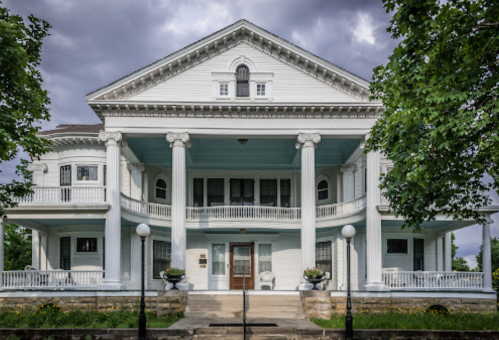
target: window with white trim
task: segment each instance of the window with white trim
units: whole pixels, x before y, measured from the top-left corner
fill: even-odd
[[[257,84],[257,96],[265,96],[265,84]]]
[[[97,238],[77,238],[76,243],[76,251],[79,253],[96,253],[97,251]]]
[[[212,275],[225,275],[225,244],[213,244],[212,247]]]
[[[387,239],[387,254],[408,254],[408,240],[406,239]]]
[[[229,84],[225,83],[221,83],[220,86],[220,96],[228,96],[229,92],[228,88]]]
[[[80,181],[97,181],[98,179],[98,166],[90,166],[84,165],[86,166],[77,166],[77,180]]]
[[[321,180],[318,185],[318,200],[323,201],[321,200],[326,200],[330,197],[328,197],[329,191],[329,185],[327,181],[325,180]]]
[[[155,197],[159,199],[166,199],[166,197],[167,185],[165,180],[161,178],[160,178],[156,180],[155,187],[156,188],[155,193]]]
[[[272,272],[272,249],[271,244],[259,244],[258,249],[259,273],[267,271]]]
[[[153,279],[161,279],[160,272],[168,269],[171,265],[171,242],[155,240],[153,240]]]

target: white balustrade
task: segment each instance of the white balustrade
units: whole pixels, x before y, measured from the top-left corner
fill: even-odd
[[[384,283],[389,289],[394,290],[400,289],[400,290],[417,288],[420,289],[471,289],[479,290],[484,288],[484,272],[458,272],[424,271],[387,271],[382,273],[383,281]]]
[[[13,197],[13,201],[22,205],[27,204],[54,204],[77,203],[102,203],[106,201],[105,194],[105,187],[69,187],[71,186],[63,187],[36,187],[36,186],[32,188],[33,190],[33,194],[27,195],[21,198]]]
[[[143,216],[148,216],[157,217],[165,219],[171,219],[171,206],[165,204],[153,203],[137,200],[121,194],[121,207],[131,212],[136,213]]]
[[[331,219],[353,215],[365,209],[366,205],[366,196],[361,197],[350,201],[332,204],[319,206],[316,207],[316,218],[321,220],[326,219]]]
[[[102,284],[104,271],[100,270],[95,271],[73,270],[26,270],[22,271],[3,271],[3,289],[19,289],[40,288],[53,289],[94,288]]]
[[[187,207],[187,220],[193,221],[194,220],[200,221],[211,220],[223,220],[242,219],[257,220],[280,221],[299,221],[301,218],[301,212],[300,208],[291,208],[268,206],[215,206],[213,207]]]

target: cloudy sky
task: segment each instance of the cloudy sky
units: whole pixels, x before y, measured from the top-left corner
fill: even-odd
[[[43,128],[50,129],[62,123],[71,124],[78,123],[89,124],[100,122],[84,100],[84,95],[140,68],[241,19],[245,19],[366,79],[371,79],[373,67],[385,62],[396,44],[386,32],[391,14],[386,14],[381,1],[371,0],[180,0],[3,0],[3,4],[14,13],[24,15],[33,14],[48,21],[52,25],[51,36],[44,41],[41,71],[52,101],[50,122],[43,123]],[[481,243],[481,228],[475,226],[456,232],[459,254],[475,265],[475,256]],[[0,182],[5,182],[14,177],[14,164],[1,164]],[[492,231],[493,236],[499,235],[499,223],[495,222]]]

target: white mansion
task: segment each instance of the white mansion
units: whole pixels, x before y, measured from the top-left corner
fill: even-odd
[[[33,195],[19,199],[18,207],[8,210],[8,221],[33,229],[33,268],[21,271],[2,271],[2,290],[30,289],[115,290],[137,290],[140,286],[140,240],[135,229],[140,222],[152,227],[146,242],[146,278],[148,291],[163,288],[160,272],[171,266],[185,268],[186,276],[182,288],[192,290],[218,290],[241,289],[244,264],[247,288],[290,291],[311,288],[304,283],[303,270],[315,266],[331,274],[322,288],[337,291],[346,289],[346,242],[340,230],[346,223],[355,226],[357,233],[352,242],[352,286],[357,291],[469,291],[484,295],[491,291],[490,223],[483,225],[484,273],[452,272],[450,232],[472,225],[474,221],[456,221],[443,216],[424,224],[421,234],[401,229],[402,220],[391,214],[379,188],[379,176],[390,170],[391,162],[378,153],[363,154],[363,146],[372,126],[383,110],[382,103],[369,101],[369,82],[246,21],[242,20],[131,74],[87,95],[87,103],[102,121],[102,125],[65,125],[39,134],[53,142],[52,151],[30,165],[35,185]],[[261,272],[271,272],[274,278],[269,286],[261,287]],[[499,210],[499,205],[482,209],[487,216]],[[3,247],[0,251],[0,271],[3,267]]]

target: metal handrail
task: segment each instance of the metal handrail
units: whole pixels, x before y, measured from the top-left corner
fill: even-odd
[[[246,301],[245,294],[246,296],[245,287],[245,266],[243,263],[243,340],[246,340]]]

